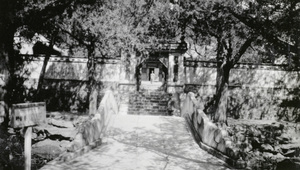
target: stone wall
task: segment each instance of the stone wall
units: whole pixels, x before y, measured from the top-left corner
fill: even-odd
[[[286,71],[287,66],[281,65],[265,65],[243,64],[238,64],[230,71],[229,88],[229,94],[227,110],[230,116],[235,118],[258,119],[282,119],[292,121],[299,119],[298,112],[299,114],[299,104],[296,102],[299,101],[300,73],[299,71]],[[184,69],[185,75],[185,92],[191,91],[196,93],[198,100],[202,103],[204,103],[215,94],[216,74],[216,62],[192,61],[186,60]]]
[[[88,106],[88,90],[87,83],[86,81],[82,81],[54,80],[50,80],[46,79],[43,84],[43,88],[41,91],[41,95],[39,96],[39,100],[41,101],[45,101],[47,105],[47,110],[50,111],[63,111],[80,112],[84,112],[87,110]],[[32,89],[33,93],[36,89]]]
[[[67,57],[51,56],[47,65],[45,75],[45,80],[60,80],[81,81],[87,81],[88,79],[87,58],[75,58]],[[96,80],[101,81],[119,81],[122,70],[121,64],[119,59],[96,59],[96,67],[95,76]],[[24,64],[23,70],[21,70],[21,74],[26,72],[26,76],[28,80],[25,85],[29,87],[36,87],[39,78],[43,63],[44,59],[43,55],[37,56],[22,56],[30,61]]]
[[[288,68],[283,65],[266,65],[244,64],[238,64],[231,70],[230,77],[228,105],[227,107],[229,116],[236,118],[265,119],[282,119],[292,121],[300,119],[298,112],[300,111],[297,101],[300,101],[298,97],[300,81],[299,80],[300,76],[298,71],[284,71]],[[44,86],[44,95],[47,100],[47,106],[53,110],[57,109],[70,110],[84,110],[84,108],[78,108],[78,105],[86,106],[86,101],[85,96],[87,89],[87,58],[76,58],[58,57],[52,56],[49,61],[46,71]],[[178,59],[178,78],[177,82],[173,82],[174,77],[172,68],[174,64],[171,59],[173,55],[170,55],[169,62],[169,72],[168,92],[181,94],[184,89],[185,92],[194,91],[197,95],[197,99],[203,104],[215,95],[216,73],[216,62],[184,60],[181,55]],[[124,93],[136,91],[136,82],[135,67],[139,59],[132,56],[127,58],[115,59],[98,59],[96,67],[96,79],[99,83],[99,89],[104,90],[112,86],[120,92],[120,96]],[[35,57],[32,61],[26,64],[24,70],[28,70],[28,79],[24,84],[30,89],[36,89],[37,84],[44,57]],[[62,106],[57,108],[51,106],[59,105],[56,103],[64,101]],[[61,93],[64,97],[61,98],[62,95],[52,95]]]
[[[47,110],[52,111],[56,111],[60,110],[76,112],[85,112],[88,108],[88,79],[87,58],[75,58],[65,57],[51,56],[46,69],[43,86],[39,100],[47,102]],[[103,93],[108,89],[116,90],[118,88],[118,84],[121,77],[122,67],[119,59],[97,59],[95,79],[96,78],[99,91],[98,92],[98,98],[102,96],[103,98]],[[35,94],[44,59],[43,54],[38,56],[23,56],[30,60],[25,63],[23,70],[21,70],[21,74],[26,78],[24,85],[27,89],[28,95],[31,96]]]

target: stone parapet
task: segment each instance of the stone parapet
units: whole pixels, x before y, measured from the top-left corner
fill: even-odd
[[[114,97],[113,92],[108,90],[105,94],[100,103],[96,113],[95,115],[91,115],[89,119],[82,123],[79,127],[78,132],[71,144],[66,151],[53,161],[53,162],[60,161],[68,161],[87,152],[92,149],[102,144],[102,141],[105,134],[110,123],[111,116],[114,114],[118,114],[118,108],[117,103]]]
[[[287,165],[287,169],[299,169],[299,159],[300,154],[299,137],[299,129],[296,123],[280,122],[269,120],[262,120],[228,119],[228,126],[220,127],[213,123],[209,117],[201,110],[201,106],[193,93],[191,92],[186,95],[181,106],[181,110],[197,143],[203,149],[223,160],[233,167],[240,169],[275,169],[279,167],[282,167],[285,162],[289,162]]]
[[[246,162],[241,159],[239,154],[240,154],[239,150],[234,149],[231,144],[232,142],[228,137],[227,131],[220,128],[210,121],[208,117],[202,112],[203,111],[198,110],[197,111],[191,114],[186,114],[185,117],[187,121],[191,131],[194,136],[196,141],[202,149],[203,149],[224,161],[229,164],[229,165],[239,169],[245,169],[247,165]]]
[[[183,115],[186,119],[192,133],[196,141],[202,149],[203,149],[216,156],[235,168],[242,169],[246,168],[246,162],[240,159],[239,155],[239,151],[234,149],[231,144],[232,142],[228,137],[227,131],[217,126],[206,116],[202,110],[198,109],[200,105],[197,101],[194,94],[190,92],[187,96],[181,109]]]

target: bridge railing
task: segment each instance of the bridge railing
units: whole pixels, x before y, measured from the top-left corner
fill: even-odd
[[[239,159],[239,151],[232,147],[232,142],[228,136],[227,131],[219,127],[211,121],[207,115],[203,111],[200,104],[195,97],[195,93],[189,92],[186,96],[182,103],[181,107],[182,115],[186,120],[189,126],[190,130],[193,135],[195,140],[201,148],[221,159],[230,165],[236,168],[242,168],[242,169],[246,167],[246,163]]]
[[[91,115],[90,114],[90,118],[81,124],[78,129],[78,132],[67,151],[59,156],[56,160],[57,161],[67,161],[72,159],[82,154],[87,152],[92,149],[102,144],[103,137],[104,137],[110,122],[110,120],[113,114],[118,114],[118,105],[113,93],[111,90],[107,90],[104,95],[95,114]]]

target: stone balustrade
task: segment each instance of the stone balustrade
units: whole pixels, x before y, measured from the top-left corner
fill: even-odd
[[[286,166],[287,169],[299,169],[300,165],[300,161],[299,157],[300,153],[299,138],[299,131],[296,123],[292,123],[269,120],[237,119],[229,119],[228,126],[222,128],[213,123],[209,117],[202,111],[202,107],[191,91],[187,94],[183,94],[181,106],[182,115],[184,116],[196,141],[201,148],[216,156],[235,168],[242,169],[274,169]]]
[[[78,132],[67,151],[59,156],[57,159],[60,161],[66,161],[74,158],[75,157],[80,155],[102,144],[102,140],[105,134],[110,122],[111,116],[114,114],[118,114],[118,105],[116,100],[112,91],[108,90],[107,92],[106,90],[104,97],[103,97],[95,114],[91,115],[89,119],[82,123],[79,127]]]
[[[245,168],[246,164],[243,160],[239,159],[239,152],[233,148],[231,144],[232,142],[228,136],[227,131],[219,127],[211,121],[203,111],[199,108],[201,107],[196,98],[194,93],[189,92],[186,97],[181,106],[182,115],[184,116],[196,141],[202,149],[203,149],[223,160],[230,165],[236,168]]]

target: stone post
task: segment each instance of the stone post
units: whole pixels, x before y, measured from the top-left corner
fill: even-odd
[[[130,59],[130,77],[129,81],[132,82],[137,83],[137,80],[135,75],[136,71],[137,61],[135,55],[136,54],[131,54]]]
[[[174,63],[175,65],[174,60],[174,55],[173,54],[169,54],[169,67],[168,72],[169,70],[168,76],[169,74],[168,79],[168,83],[171,84],[173,83],[174,75]]]
[[[185,78],[184,73],[184,59],[183,55],[179,55],[178,58],[178,84],[182,85],[184,82],[184,76]]]
[[[95,89],[93,89],[93,90],[90,95],[92,96],[90,96],[89,107],[89,115],[96,114],[97,112],[97,103],[98,91]]]

